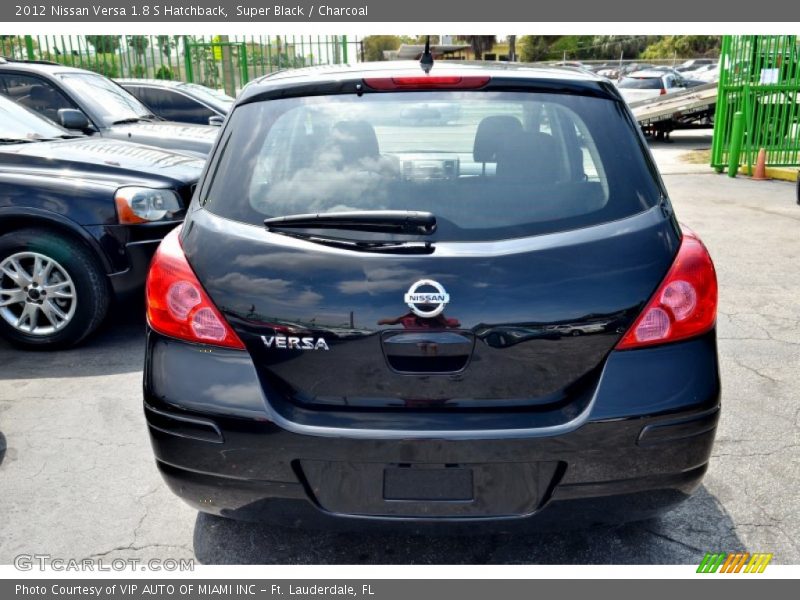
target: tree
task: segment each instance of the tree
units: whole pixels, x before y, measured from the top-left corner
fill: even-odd
[[[581,58],[590,58],[595,41],[595,36],[566,35],[564,36],[559,36],[549,45],[548,58],[560,60],[577,60]]]
[[[496,42],[496,36],[463,36],[464,41],[470,44],[475,60],[483,60],[484,54],[492,50]]]
[[[155,72],[155,78],[165,80],[174,80],[174,74],[172,70],[167,65],[163,65]]]
[[[157,43],[160,50],[162,54],[166,57],[168,62],[171,56],[171,52],[173,48],[177,47],[178,39],[179,36],[159,35],[157,37]]]
[[[131,35],[127,36],[127,45],[134,50],[134,52],[141,62],[143,59],[146,51],[149,45],[149,40],[148,36],[140,35]]]
[[[681,57],[679,58],[687,58],[701,56],[719,56],[721,40],[719,36],[686,35],[688,36],[665,36],[661,39],[647,46],[642,54],[642,58],[649,59]]]
[[[601,59],[619,59],[621,55],[627,59],[637,58],[645,48],[661,39],[661,36],[603,36],[567,35],[565,36],[523,36],[521,40],[521,58],[525,61],[560,60],[565,58],[572,60]]]
[[[508,59],[511,63],[517,60],[516,51],[516,35],[509,35],[507,39],[508,43]]]
[[[0,54],[10,56],[14,55],[15,48],[21,59],[24,55],[27,58],[26,52],[27,44],[26,36],[14,35],[0,35]],[[31,38],[31,44],[34,52],[38,51],[39,47],[36,39]]]
[[[403,41],[399,36],[389,35],[374,35],[365,37],[362,41],[365,61],[381,61],[386,60],[384,57],[384,51],[397,50]]]
[[[522,62],[534,62],[543,60],[548,57],[549,48],[549,44],[547,40],[547,36],[537,36],[530,35],[521,37],[521,50],[520,54]]]
[[[661,39],[661,36],[615,36],[595,36],[591,48],[587,48],[586,54],[581,54],[578,58],[619,59],[621,55],[626,59],[632,59],[639,58],[643,50],[651,44]]]
[[[121,36],[99,35],[87,35],[86,40],[95,50],[96,53],[115,53],[119,48],[121,44]]]

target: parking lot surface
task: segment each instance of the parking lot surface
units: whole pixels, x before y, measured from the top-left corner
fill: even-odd
[[[680,220],[702,235],[716,262],[720,284],[718,329],[723,389],[723,411],[711,465],[702,487],[689,501],[662,518],[620,527],[523,536],[503,535],[470,538],[304,532],[199,515],[171,494],[155,470],[141,407],[141,377],[144,323],[141,302],[118,306],[104,328],[82,347],[66,352],[36,353],[17,351],[0,340],[0,564],[10,564],[16,555],[40,553],[62,558],[194,558],[201,563],[518,563],[698,563],[706,551],[771,552],[776,563],[800,563],[800,399],[795,378],[800,367],[800,211],[792,183],[756,182],[713,174],[706,166],[681,162],[682,153],[709,147],[710,135],[702,133],[674,135],[672,144],[654,143],[654,150]]]

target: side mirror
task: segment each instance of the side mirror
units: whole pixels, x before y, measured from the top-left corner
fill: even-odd
[[[75,109],[58,109],[58,119],[63,128],[84,131],[91,129],[90,123],[87,117],[82,111]]]
[[[224,122],[225,117],[218,115],[214,115],[210,117],[209,116],[208,123],[209,125],[214,126],[221,126]]]

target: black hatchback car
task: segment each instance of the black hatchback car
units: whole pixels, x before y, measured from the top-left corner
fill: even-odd
[[[180,223],[204,163],[195,157],[139,144],[76,135],[0,95],[0,336],[26,348],[55,348],[73,345],[86,338],[102,321],[113,298],[142,292],[150,259],[164,235]]]
[[[580,523],[648,517],[674,505],[697,488],[707,468],[720,408],[715,326],[717,287],[712,260],[696,234],[681,230],[637,124],[612,84],[590,73],[513,66],[437,65],[426,75],[415,62],[291,71],[259,80],[245,88],[225,123],[182,229],[167,236],[154,257],[147,283],[148,320],[144,404],[158,467],[173,491],[202,512],[306,526],[385,522],[446,523],[515,531],[526,524]],[[457,117],[444,123],[426,119],[420,107],[457,103]]]

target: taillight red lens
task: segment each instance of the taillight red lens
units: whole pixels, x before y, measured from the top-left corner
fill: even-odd
[[[476,89],[485,86],[491,79],[487,76],[412,76],[377,78],[365,78],[363,81],[366,86],[376,90],[401,90],[424,89]]]
[[[191,342],[216,345],[232,348],[244,349],[244,345],[210,300],[197,279],[182,250],[179,239],[179,227],[165,237],[156,252],[151,264],[146,283],[147,316],[150,327],[162,334]]]
[[[621,350],[643,347],[686,339],[709,331],[714,325],[716,318],[718,290],[715,269],[706,248],[693,232],[685,232],[677,255],[665,279],[639,316],[616,347]]]

